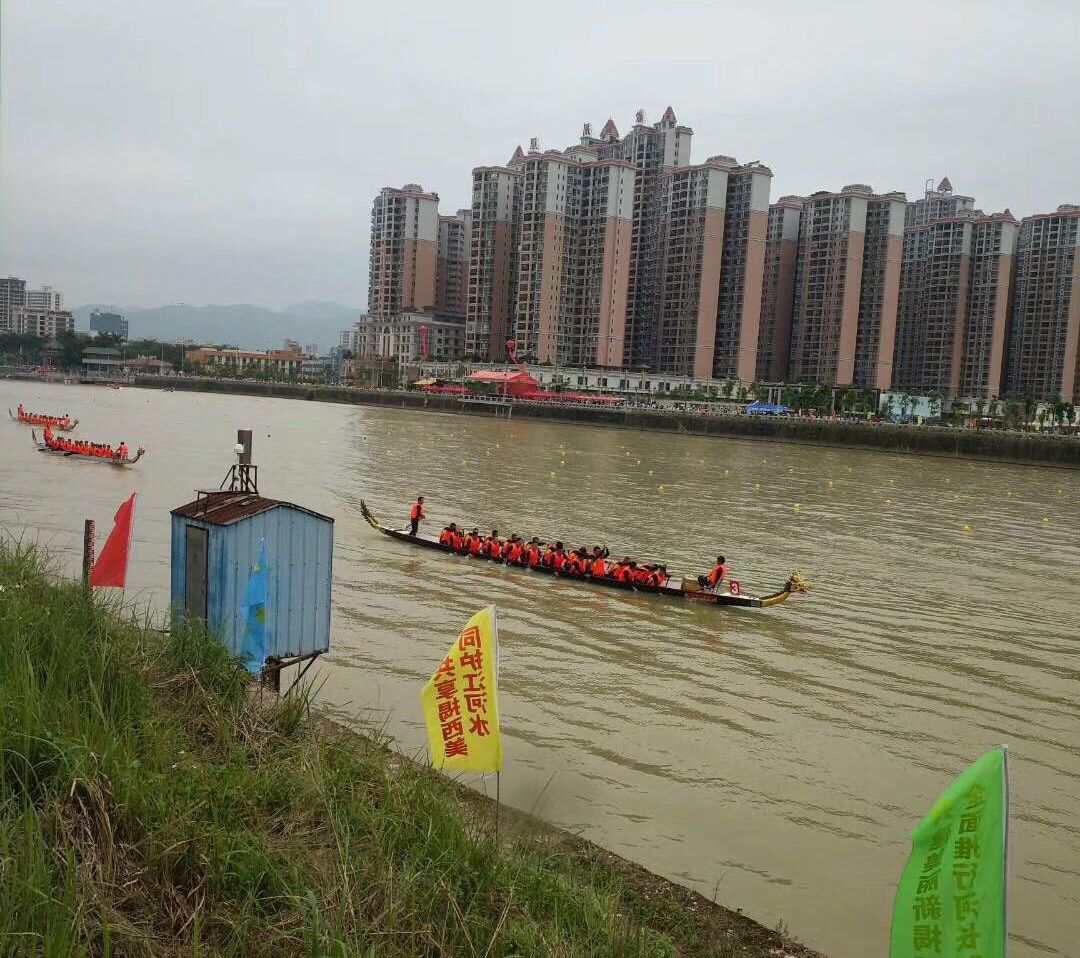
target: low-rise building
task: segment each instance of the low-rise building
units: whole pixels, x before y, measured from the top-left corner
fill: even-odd
[[[197,367],[229,369],[246,374],[272,373],[277,375],[298,376],[302,373],[304,357],[301,352],[281,350],[253,351],[201,347],[185,351],[185,362]]]
[[[74,317],[70,311],[24,306],[12,308],[10,314],[11,332],[20,335],[31,335],[43,338],[52,339],[62,333],[74,331]]]
[[[424,361],[448,361],[460,359],[465,356],[465,317],[458,314],[416,311],[403,313],[392,317],[364,316],[355,325],[349,336],[342,335],[342,348],[349,348],[357,359],[366,360],[377,359],[386,360],[393,359],[401,363],[412,363]],[[352,345],[344,347],[347,340]]]

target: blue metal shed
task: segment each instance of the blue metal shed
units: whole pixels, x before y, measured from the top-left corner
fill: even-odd
[[[237,490],[203,493],[197,499],[171,511],[171,597],[174,614],[180,618],[201,618],[230,650],[239,655],[245,627],[241,611],[250,572],[259,555],[261,541],[265,539],[268,571],[266,635],[266,656],[281,658],[319,653],[329,650],[330,632],[333,520],[300,506]]]

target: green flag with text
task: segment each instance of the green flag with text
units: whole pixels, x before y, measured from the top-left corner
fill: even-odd
[[[889,958],[1004,958],[1006,951],[1006,865],[1008,813],[1007,753],[1003,747],[984,754],[954,781],[912,833],[912,851],[899,881],[894,904]]]

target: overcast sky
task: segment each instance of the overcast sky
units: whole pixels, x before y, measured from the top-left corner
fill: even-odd
[[[987,211],[1009,207],[1018,217],[1080,200],[1080,1],[918,0],[896,3],[774,0],[770,3],[543,0],[534,3],[335,0],[2,0],[0,272],[63,289],[69,305],[98,302],[140,305],[249,302],[276,307],[314,298],[365,306],[370,203],[380,186],[418,182],[440,194],[443,213],[469,202],[472,166],[506,162],[516,145],[538,135],[542,148],[561,148],[576,140],[585,120],[598,129],[610,115],[623,133],[640,106],[654,122],[668,103],[694,132],[693,159],[719,153],[763,161],[774,170],[773,198],[862,182],[919,196],[927,178],[946,176]]]

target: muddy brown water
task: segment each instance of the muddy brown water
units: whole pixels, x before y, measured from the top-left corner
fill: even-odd
[[[424,748],[418,690],[466,617],[487,602],[499,607],[502,649],[501,707],[507,753],[501,797],[772,925],[782,920],[797,937],[836,958],[885,955],[893,889],[908,850],[908,834],[952,776],[987,747],[1010,745],[1014,804],[1010,907],[1013,956],[1080,956],[1080,473],[1045,468],[282,400],[1,381],[0,404],[79,416],[83,437],[150,450],[134,469],[121,470],[37,454],[25,425],[0,423],[0,525],[45,544],[74,575],[84,517],[96,517],[104,535],[117,505],[134,489],[139,495],[129,599],[163,611],[168,605],[169,509],[222,480],[238,428],[253,428],[262,491],[336,517],[333,650],[317,671],[322,704],[341,720],[383,724],[408,754]],[[385,521],[401,524],[416,493],[427,495],[431,530],[451,520],[665,559],[677,571],[703,571],[718,551],[725,553],[745,591],[771,592],[797,567],[813,583],[813,591],[770,611],[723,610],[608,591],[413,549],[378,535],[360,517],[361,496]]]

